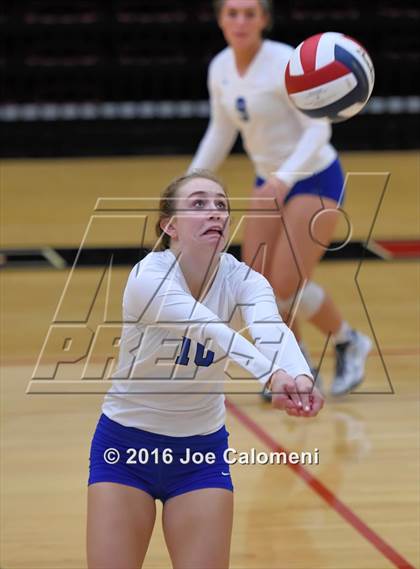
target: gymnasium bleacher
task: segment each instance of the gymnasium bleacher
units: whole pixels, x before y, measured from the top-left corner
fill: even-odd
[[[118,0],[103,2],[96,0],[65,0],[58,3],[51,0],[23,0],[17,3],[10,0],[2,3],[0,19],[2,89],[0,103],[0,119],[4,133],[0,149],[3,157],[191,153],[202,135],[208,120],[206,70],[211,57],[224,47],[223,37],[216,25],[210,0]],[[336,0],[327,3],[319,0],[277,1],[274,28],[269,37],[294,45],[316,32],[331,30],[344,32],[358,39],[370,52],[376,68],[376,82],[372,100],[360,116],[334,129],[334,142],[339,149],[406,149],[418,147],[418,139],[420,43],[418,37],[420,8],[415,1],[405,0],[397,3],[388,1],[342,3]]]

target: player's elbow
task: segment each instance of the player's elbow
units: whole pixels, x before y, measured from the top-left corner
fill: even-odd
[[[331,124],[329,121],[325,120],[318,120],[317,123],[316,127],[319,139],[322,143],[323,144],[327,143],[331,139],[332,133],[332,129]]]

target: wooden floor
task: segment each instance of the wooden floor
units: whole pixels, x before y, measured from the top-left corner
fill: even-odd
[[[319,449],[320,463],[297,471],[283,465],[236,465],[232,469],[236,491],[235,516],[231,562],[232,569],[382,569],[390,567],[419,567],[419,269],[415,261],[364,261],[358,279],[368,313],[364,309],[354,280],[358,261],[322,263],[317,271],[316,279],[330,290],[350,323],[376,338],[376,346],[368,362],[367,379],[358,392],[337,401],[330,399],[319,418],[303,422],[271,410],[254,394],[243,394],[244,389],[228,386],[230,445],[239,450],[271,450],[276,444],[294,451]],[[37,269],[5,269],[1,275],[2,327],[1,410],[1,567],[12,569],[78,569],[86,566],[84,548],[86,484],[90,438],[99,413],[102,394],[66,394],[26,393],[41,349],[69,275],[69,270]],[[166,182],[185,168],[189,158],[175,158],[35,161],[6,161],[1,164],[3,224],[1,248],[25,248],[51,246],[79,246],[98,198],[142,198],[157,195]],[[351,172],[346,210],[352,221],[354,239],[366,239],[387,179],[388,184],[373,231],[374,238],[414,238],[418,233],[419,153],[351,153],[342,157],[347,170]],[[222,171],[233,197],[247,198],[253,174],[243,157],[231,157]],[[112,232],[105,228],[89,235],[90,245],[134,245],[138,235],[120,219]],[[170,566],[158,519],[144,568],[165,569]],[[79,269],[77,291],[65,309],[76,314],[98,277],[98,269]],[[128,267],[115,269],[108,314],[117,315]],[[304,331],[314,357],[320,357],[324,339],[308,326]],[[328,386],[333,368],[330,349],[321,365]],[[104,309],[99,300],[91,325],[99,322]]]

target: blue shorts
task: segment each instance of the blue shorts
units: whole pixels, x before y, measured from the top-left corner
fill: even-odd
[[[97,425],[91,444],[89,485],[100,482],[111,482],[131,486],[142,490],[163,502],[172,497],[194,490],[206,488],[221,488],[234,491],[228,463],[225,462],[223,454],[228,447],[228,438],[229,434],[224,426],[213,434],[182,437],[167,436],[149,432],[132,427],[126,427],[110,419],[106,415],[102,414]]]
[[[285,203],[295,196],[301,194],[309,194],[332,199],[341,205],[344,200],[344,175],[338,157],[332,164],[322,171],[298,182],[291,188],[285,199]],[[265,178],[257,177],[254,184],[257,188],[261,186],[265,183]]]

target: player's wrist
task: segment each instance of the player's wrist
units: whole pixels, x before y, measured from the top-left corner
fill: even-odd
[[[287,374],[286,370],[280,369],[279,369],[272,373],[272,374],[269,379],[266,383],[265,386],[266,390],[271,391],[272,391],[274,382],[278,380],[282,379],[283,374]]]
[[[294,378],[296,382],[299,378],[301,378],[308,379],[311,383],[313,387],[315,384],[315,380],[311,375],[303,373],[302,373],[300,374],[299,374]]]

